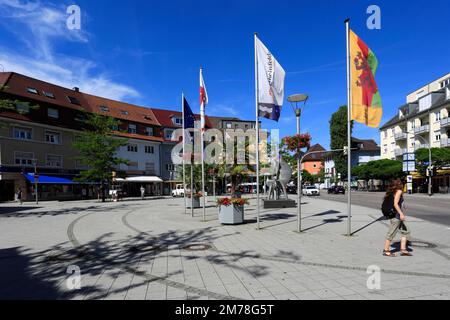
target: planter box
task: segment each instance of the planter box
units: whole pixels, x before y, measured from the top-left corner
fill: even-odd
[[[221,224],[233,225],[238,224],[242,224],[244,221],[244,206],[231,205],[229,206],[219,206],[219,220]]]
[[[202,207],[200,205],[200,198],[196,197],[192,198],[188,198],[187,201],[187,208],[189,208],[193,207],[194,209]]]

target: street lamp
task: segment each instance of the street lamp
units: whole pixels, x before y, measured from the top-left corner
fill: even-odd
[[[38,199],[38,180],[39,178],[37,174],[37,164],[38,160],[36,159],[32,159],[32,163],[34,167],[34,173],[35,195],[36,204],[39,204]]]
[[[297,135],[300,135],[300,119],[302,112],[302,106],[305,106],[309,96],[305,94],[296,94],[288,97],[288,100],[291,104],[297,119]],[[302,174],[301,165],[300,152],[297,159],[297,185],[298,183],[297,192],[297,199],[298,203],[297,207],[298,213],[298,232],[301,232],[301,194],[302,190],[301,184]]]

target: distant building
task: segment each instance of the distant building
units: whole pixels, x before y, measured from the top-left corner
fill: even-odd
[[[435,80],[415,91],[407,96],[407,104],[402,106],[398,109],[398,113],[380,128],[381,140],[381,155],[382,159],[402,160],[405,153],[415,153],[416,150],[422,148],[450,148],[450,73],[447,75]],[[438,176],[433,178],[434,192],[439,192],[441,188],[450,188],[450,170],[440,172]],[[414,191],[427,182],[425,177],[415,174],[414,177]]]
[[[302,165],[302,170],[306,170],[308,172],[313,175],[315,175],[319,174],[322,169],[324,168],[324,164],[325,156],[327,152],[325,148],[323,148],[320,144],[316,144],[309,148],[307,152],[315,152],[317,151],[318,153],[307,155],[304,159]]]
[[[352,137],[352,148],[358,148],[358,150],[353,150],[351,154],[352,156],[352,168],[356,167],[360,165],[366,164],[371,161],[376,161],[381,159],[380,148],[374,140],[370,139],[359,139]],[[340,173],[336,170],[332,152],[327,152],[324,157],[325,186],[325,188],[331,187],[335,182],[339,182],[340,178]]]

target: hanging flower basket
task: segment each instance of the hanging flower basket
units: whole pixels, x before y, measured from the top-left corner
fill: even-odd
[[[299,157],[301,153],[301,149],[310,147],[311,139],[311,135],[307,133],[308,134],[302,134],[291,136],[290,136],[283,138],[283,142],[285,146],[286,150],[290,151],[294,153],[295,153],[295,157],[298,158]]]

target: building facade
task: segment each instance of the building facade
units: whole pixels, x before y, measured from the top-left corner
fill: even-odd
[[[407,104],[399,108],[398,113],[384,125],[380,128],[381,140],[381,158],[403,161],[403,155],[407,153],[412,153],[421,148],[446,148],[450,147],[450,74],[449,74],[434,81],[411,94],[407,98]],[[443,173],[441,177],[434,177],[434,187],[445,186],[450,186],[450,177],[447,173]],[[415,187],[423,183],[426,178],[415,175]]]
[[[14,200],[14,195],[20,187],[26,200],[35,199],[35,188],[34,179],[35,171],[38,175],[38,198],[45,200],[97,197],[97,188],[95,184],[84,184],[76,181],[80,171],[86,169],[79,159],[79,155],[72,145],[79,133],[83,130],[86,113],[97,113],[113,117],[119,121],[115,136],[128,140],[128,145],[118,150],[118,157],[128,160],[128,164],[116,169],[124,172],[127,183],[128,195],[137,195],[141,185],[145,186],[149,194],[160,194],[162,189],[160,158],[160,145],[163,141],[161,127],[151,109],[82,93],[78,88],[69,89],[11,72],[0,73],[0,87],[6,88],[1,93],[0,98],[18,102],[15,110],[0,110],[0,179],[1,201]]]

